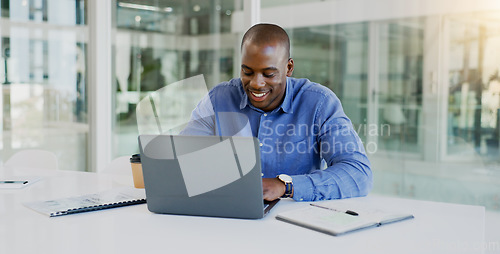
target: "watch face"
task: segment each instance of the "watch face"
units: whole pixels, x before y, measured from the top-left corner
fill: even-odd
[[[284,174],[281,174],[278,176],[280,180],[286,183],[291,182],[292,182],[292,178],[288,175]]]

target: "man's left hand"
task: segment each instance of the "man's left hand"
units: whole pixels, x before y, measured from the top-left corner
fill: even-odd
[[[272,201],[279,198],[284,195],[284,194],[286,190],[285,184],[283,182],[276,178],[264,178],[262,179],[263,183],[263,196],[264,200],[271,201]]]

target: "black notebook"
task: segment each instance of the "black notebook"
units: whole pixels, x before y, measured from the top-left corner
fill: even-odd
[[[278,214],[276,218],[283,221],[300,226],[332,235],[336,236],[367,228],[376,227],[387,224],[414,218],[412,214],[404,212],[386,211],[371,207],[367,207],[359,204],[354,205],[337,202],[322,202],[318,203],[314,203],[307,207],[289,211]]]
[[[59,216],[77,213],[100,210],[137,204],[147,203],[144,189],[137,189],[130,187],[123,187],[98,193],[52,200],[43,201],[39,201],[24,203],[25,206],[43,214],[45,214],[51,217]]]

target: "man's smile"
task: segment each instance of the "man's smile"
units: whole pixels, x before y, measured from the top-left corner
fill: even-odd
[[[265,92],[256,92],[250,91],[249,94],[251,95],[251,99],[255,101],[259,101],[259,102],[264,100],[266,99],[268,94],[269,94],[269,91]]]

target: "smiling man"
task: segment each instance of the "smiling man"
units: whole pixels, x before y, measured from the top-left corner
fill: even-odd
[[[366,195],[372,187],[372,174],[369,162],[362,144],[350,121],[343,111],[340,101],[330,89],[306,79],[291,78],[295,64],[290,55],[290,44],[288,35],[281,27],[271,24],[257,24],[249,29],[242,38],[241,51],[242,58],[240,78],[221,83],[212,89],[192,113],[191,121],[182,134],[234,136],[232,135],[255,136],[260,140],[263,178],[263,192],[265,200],[272,200],[282,197],[289,197],[299,201],[310,201],[353,197]]]

